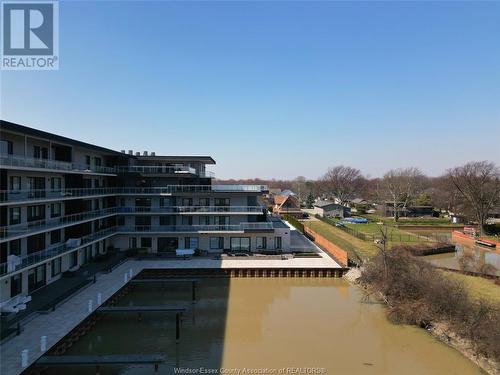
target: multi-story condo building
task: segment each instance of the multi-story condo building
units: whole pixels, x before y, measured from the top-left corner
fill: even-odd
[[[216,163],[210,156],[158,156],[153,153],[120,152],[1,120],[0,140],[0,304],[18,295],[26,295],[60,278],[63,272],[76,269],[112,247],[121,251],[140,248],[144,252],[174,254],[177,249],[196,249],[203,253],[215,253],[225,251],[287,251],[290,246],[290,230],[284,223],[268,216],[265,208],[259,204],[258,197],[268,189],[259,185],[217,185],[212,183],[213,176],[205,167]]]

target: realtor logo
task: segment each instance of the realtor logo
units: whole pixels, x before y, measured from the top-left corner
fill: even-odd
[[[1,68],[5,70],[58,70],[58,3],[54,1],[1,1],[2,36]]]

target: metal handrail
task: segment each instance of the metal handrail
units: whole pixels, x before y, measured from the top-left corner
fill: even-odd
[[[65,225],[107,216],[117,213],[119,208],[113,207],[104,209],[80,213],[35,221],[0,227],[0,238],[5,239],[18,236],[24,234]]]
[[[0,190],[0,202],[12,202],[28,200],[51,199],[103,195],[168,195],[178,193],[229,192],[262,192],[267,191],[267,186],[263,185],[169,185],[162,187],[111,187],[89,188],[76,188],[17,190]]]
[[[17,265],[9,268],[9,263],[0,263],[0,275],[10,274],[25,268],[31,265],[42,261],[71,251],[83,247],[88,243],[102,239],[110,235],[113,235],[116,231],[116,227],[111,227],[79,238],[79,244],[76,246],[72,246],[65,244],[51,246],[46,249],[23,256],[19,257],[21,262]]]
[[[133,207],[120,207],[118,210],[119,213],[139,213],[143,212],[160,213],[233,213],[233,212],[240,213],[262,213],[265,207],[261,206],[174,206],[162,207],[140,206]]]
[[[113,167],[97,166],[92,166],[84,164],[45,159],[15,156],[0,156],[0,167],[4,166],[33,168],[53,169],[67,171],[76,171],[84,173],[89,173],[93,172],[114,174],[116,173]]]

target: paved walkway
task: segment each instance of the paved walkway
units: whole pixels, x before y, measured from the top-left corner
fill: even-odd
[[[251,259],[255,257],[240,259],[228,259],[220,260],[204,258],[195,258],[188,260],[129,260],[123,263],[110,273],[98,275],[96,283],[91,285],[77,294],[57,308],[56,310],[45,315],[40,315],[24,325],[23,332],[4,343],[0,348],[0,374],[5,375],[18,375],[24,370],[21,366],[21,353],[23,349],[29,349],[28,364],[31,364],[43,354],[40,350],[40,336],[47,335],[47,350],[51,347],[89,315],[88,308],[88,301],[92,299],[94,310],[97,305],[97,292],[102,293],[103,303],[124,285],[124,275],[132,268],[134,276],[143,269],[188,268],[272,268],[278,267],[301,268],[341,268],[336,262],[319,249],[321,258],[297,258],[288,260],[272,259]]]

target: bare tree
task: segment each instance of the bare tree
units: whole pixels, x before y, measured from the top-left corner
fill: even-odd
[[[393,216],[396,222],[399,218],[401,211],[405,210],[415,197],[425,189],[426,178],[418,168],[412,167],[408,168],[391,170],[385,174],[381,182],[382,195],[389,199],[393,206]]]
[[[492,162],[482,161],[470,162],[464,165],[450,169],[447,174],[448,178],[466,201],[471,207],[474,216],[479,224],[481,234],[484,234],[484,225],[488,216],[488,213],[500,203],[500,169]]]
[[[340,202],[340,204],[344,204],[355,197],[356,194],[360,193],[365,181],[359,169],[341,165],[331,168],[329,168],[321,180],[322,187],[327,194],[335,196]]]

